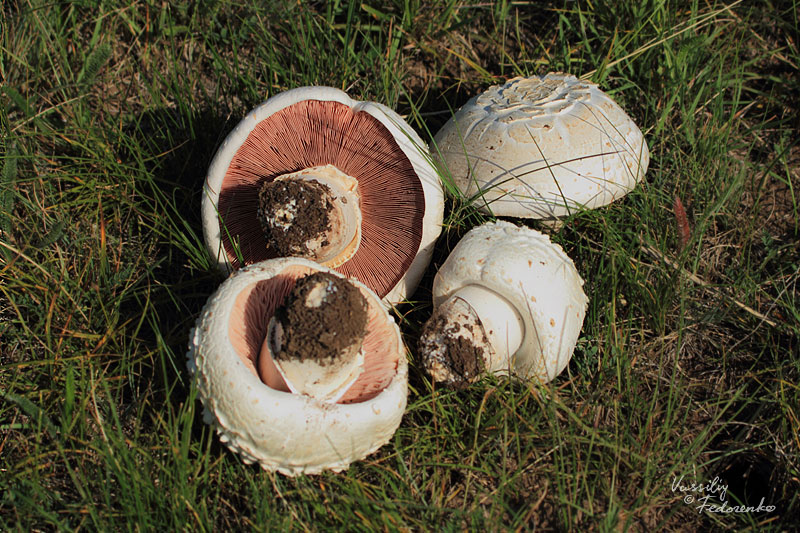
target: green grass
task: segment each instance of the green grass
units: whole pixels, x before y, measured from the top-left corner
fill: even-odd
[[[788,530],[800,520],[800,302],[798,298],[800,243],[800,74],[798,2],[609,1],[493,2],[430,1],[273,3],[45,2],[18,0],[2,4],[0,62],[0,529],[5,530],[445,530]],[[184,364],[188,330],[221,279],[204,249],[199,218],[202,180],[215,148],[248,110],[276,92],[309,84],[335,85],[358,99],[376,100],[402,112],[427,141],[459,105],[494,82],[561,69],[601,84],[643,128],[652,156],[646,181],[622,201],[598,210],[574,213],[550,236],[570,253],[585,281],[590,304],[580,341],[568,370],[547,387],[487,379],[465,391],[433,388],[411,352],[409,409],[392,442],[343,473],[291,479],[243,465],[202,422],[201,406]],[[462,234],[485,218],[461,198],[449,197],[443,234],[421,288],[397,313],[410,347],[429,312],[433,272]],[[698,513],[671,484],[682,476],[688,483],[726,479],[729,504],[776,505],[773,513]],[[687,246],[679,248],[673,197],[685,203],[693,232]]]

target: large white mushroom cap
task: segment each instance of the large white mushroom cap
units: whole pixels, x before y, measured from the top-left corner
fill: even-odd
[[[607,204],[625,195],[643,178],[649,163],[649,152],[641,131],[621,108],[594,84],[564,73],[551,73],[541,77],[515,78],[502,85],[495,86],[467,102],[442,128],[435,137],[441,158],[461,192],[468,197],[480,193],[475,206],[494,215],[533,218],[552,218],[566,215],[580,207],[593,208]]]
[[[442,187],[425,143],[401,116],[381,103],[356,101],[337,88],[316,86],[293,89],[273,96],[247,114],[222,143],[210,165],[205,183],[202,204],[203,231],[207,248],[222,270],[228,271],[278,255],[268,250],[256,216],[259,186],[286,174],[330,164],[358,181],[362,222],[360,247],[354,256],[335,270],[363,282],[389,303],[399,303],[414,291],[429,263],[434,244],[441,231],[444,205]]]
[[[281,258],[266,261],[243,268],[228,278],[210,298],[190,335],[187,366],[196,379],[199,396],[205,406],[204,419],[216,429],[222,441],[248,463],[257,462],[266,470],[276,470],[286,475],[311,474],[327,470],[339,471],[370,454],[389,441],[399,425],[406,405],[407,391],[407,363],[399,329],[374,292],[359,282],[352,280],[369,302],[369,323],[364,345],[364,372],[337,403],[328,403],[306,395],[290,393],[284,383],[268,385],[262,380],[271,362],[258,359],[269,319],[299,277],[318,271],[334,272],[311,261],[298,258]]]
[[[557,244],[552,243],[547,235],[526,227],[519,227],[504,220],[472,228],[461,240],[452,251],[436,275],[433,286],[433,304],[437,307],[466,287],[477,285],[496,293],[512,306],[523,322],[523,335],[518,349],[509,358],[507,372],[520,379],[537,379],[543,383],[553,379],[568,365],[582,327],[588,300],[582,288],[583,282],[572,261]],[[489,310],[485,317],[490,320],[494,318]]]

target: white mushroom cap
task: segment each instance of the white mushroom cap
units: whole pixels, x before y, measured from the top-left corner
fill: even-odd
[[[435,309],[465,287],[476,285],[494,292],[512,305],[524,324],[523,336],[518,349],[512,354],[507,369],[512,375],[521,379],[537,379],[544,383],[553,379],[568,365],[582,327],[588,300],[582,288],[583,282],[572,261],[559,246],[551,242],[547,236],[535,230],[502,221],[481,225],[469,231],[455,247],[436,275],[433,286],[433,301]]]
[[[441,158],[461,191],[468,198],[480,193],[475,205],[485,212],[500,216],[535,218],[552,218],[566,215],[580,207],[593,208],[605,205],[625,195],[643,178],[649,163],[649,152],[641,131],[621,108],[594,84],[564,73],[550,73],[543,77],[515,78],[502,85],[493,87],[467,102],[441,129],[435,137]]]
[[[361,122],[377,122],[380,126],[372,130],[384,129],[407,159],[418,181],[412,188],[421,192],[425,203],[414,211],[398,206],[401,201],[414,195],[411,186],[400,192],[386,190],[386,202],[379,202],[375,194],[367,198],[371,188],[358,175],[363,215],[365,227],[373,222],[371,214],[383,217],[382,226],[363,236],[360,250],[353,259],[335,269],[365,283],[389,303],[399,303],[414,291],[429,263],[435,242],[441,231],[444,206],[442,187],[426,145],[415,131],[395,112],[382,104],[352,100],[344,91],[329,87],[302,87],[277,94],[251,111],[225,139],[211,162],[205,183],[202,210],[204,236],[208,250],[223,272],[238,268],[238,260],[231,251],[231,236],[245,254],[259,257],[251,262],[245,256],[245,264],[268,258],[263,240],[247,236],[249,231],[260,231],[252,221],[225,221],[226,227],[221,227],[220,219],[227,217],[221,204],[221,194],[232,191],[233,202],[250,202],[254,192],[238,192],[234,189],[246,190],[239,184],[227,185],[231,172],[238,173],[242,168],[234,169],[240,149],[246,146],[258,146],[257,151],[264,154],[268,164],[257,161],[246,161],[248,180],[272,179],[279,174],[299,171],[306,167],[333,164],[347,174],[347,166],[367,162],[387,175],[375,181],[375,171],[366,177],[374,180],[371,190],[380,191],[403,185],[398,181],[402,173],[395,171],[383,152],[368,153],[369,147],[377,144],[363,131],[329,131],[324,124],[310,120],[297,127],[282,125],[281,137],[294,144],[291,150],[279,151],[275,145],[248,144],[268,120],[276,120],[298,103],[322,102],[338,117],[333,122],[350,127],[359,120],[342,119],[341,104],[355,117],[364,116],[372,118]],[[376,265],[366,268],[360,253],[369,254],[368,246],[385,250],[394,266]],[[411,230],[392,227],[392,219],[405,223],[422,215]],[[324,137],[323,146],[310,146],[306,137],[314,134]],[[389,245],[376,244],[383,238],[402,240],[405,244]],[[357,151],[337,149],[347,144],[362,143],[363,148]],[[401,251],[408,241],[416,248],[408,252]],[[260,183],[251,183],[254,190]],[[401,263],[402,272],[395,271]],[[400,256],[409,252],[411,257]]]
[[[367,336],[364,341],[365,370],[339,402],[332,404],[304,395],[290,393],[284,383],[275,381],[275,373],[267,371],[272,361],[257,360],[269,318],[299,277],[315,271],[334,272],[308,260],[297,258],[281,258],[261,262],[241,269],[225,281],[210,298],[190,335],[187,367],[196,378],[199,396],[205,406],[204,420],[216,428],[221,440],[247,463],[258,462],[266,470],[276,470],[286,475],[311,474],[327,470],[340,471],[378,449],[390,439],[399,425],[406,405],[407,391],[407,364],[404,348],[398,327],[374,293],[361,283],[351,280],[369,301],[369,323]]]

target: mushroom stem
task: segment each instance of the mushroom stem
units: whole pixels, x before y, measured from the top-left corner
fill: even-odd
[[[437,308],[430,320],[425,325],[420,340],[420,352],[427,370],[434,380],[457,386],[463,386],[478,380],[484,372],[495,373],[510,373],[513,363],[513,356],[520,346],[525,333],[524,322],[514,306],[506,299],[490,289],[471,283],[459,289]]]
[[[280,256],[304,257],[333,268],[339,266],[351,258],[358,249],[361,238],[361,220],[360,199],[357,180],[345,174],[332,165],[325,165],[306,168],[300,171],[279,176],[262,187],[259,196],[259,218],[268,243]]]
[[[296,284],[283,306],[279,308],[269,322],[267,334],[261,349],[261,358],[267,358],[271,364],[266,365],[265,382],[274,388],[279,388],[282,381],[292,393],[311,396],[322,401],[334,403],[340,399],[363,372],[364,354],[362,347],[366,333],[368,303],[357,287],[345,279],[326,273],[317,273],[306,277]]]
[[[308,395],[330,403],[336,403],[347,391],[363,372],[364,354],[361,348],[363,337],[360,342],[353,342],[350,346],[346,347],[328,364],[320,364],[316,361],[291,359],[282,361],[273,358],[275,368],[292,393]],[[273,317],[270,321],[262,352],[268,349],[270,356],[281,351],[283,337],[283,329],[280,323]]]

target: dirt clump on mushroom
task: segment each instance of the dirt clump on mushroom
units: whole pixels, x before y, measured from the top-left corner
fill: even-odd
[[[314,256],[316,250],[310,249],[309,244],[318,249],[329,244],[326,233],[331,227],[331,212],[334,208],[331,199],[331,189],[325,185],[314,181],[299,182],[295,180],[276,180],[263,185],[259,192],[259,205],[258,216],[269,247],[280,256]]]
[[[336,357],[350,350],[360,351],[366,331],[368,316],[368,303],[358,288],[343,278],[324,272],[318,272],[300,279],[286,299],[285,304],[276,310],[275,317],[282,329],[280,348],[274,355],[278,360],[286,360],[290,359],[300,361],[311,359],[323,364],[333,362]]]
[[[448,322],[445,316],[439,315],[426,323],[419,340],[420,353],[429,354],[432,359],[427,366],[431,368],[440,367],[441,371],[436,374],[447,377],[443,380],[449,387],[462,388],[476,381],[485,372],[484,350],[462,334],[462,328],[457,325]]]

